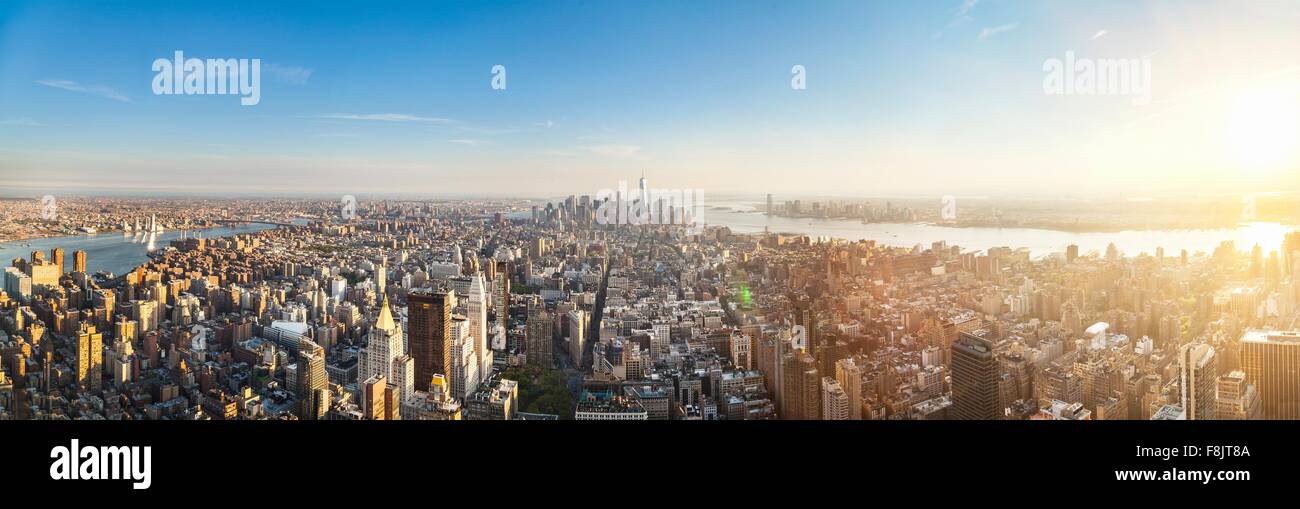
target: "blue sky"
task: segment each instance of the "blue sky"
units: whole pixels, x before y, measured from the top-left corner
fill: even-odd
[[[1213,124],[1231,115],[1218,106],[1187,102],[1210,91],[1227,96],[1259,76],[1291,76],[1299,61],[1298,2],[1053,2],[1009,1],[811,2],[720,1],[454,2],[6,2],[0,5],[0,187],[27,193],[94,188],[148,192],[211,190],[220,192],[586,194],[647,173],[655,186],[705,188],[716,193],[935,194],[1033,192],[1048,184],[1071,190],[1196,191],[1208,178],[1268,189],[1295,183],[1289,156],[1276,166],[1243,174],[1226,155],[1181,150],[1224,137]],[[1102,58],[1152,58],[1156,105],[1140,108],[1115,97],[1051,97],[1042,92],[1043,61],[1070,51]],[[234,96],[154,96],[150,64],[179,50],[198,58],[261,58],[261,104],[242,107]],[[490,69],[498,63],[507,67],[507,90],[492,90]],[[791,66],[807,68],[807,90],[790,89]]]

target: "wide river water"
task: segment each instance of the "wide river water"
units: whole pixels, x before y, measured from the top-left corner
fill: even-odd
[[[943,241],[967,250],[982,250],[994,247],[1028,248],[1034,258],[1064,251],[1069,244],[1078,245],[1081,255],[1093,251],[1104,253],[1109,243],[1113,243],[1126,257],[1143,253],[1154,254],[1157,248],[1163,247],[1166,256],[1177,256],[1182,248],[1193,254],[1199,252],[1211,253],[1222,241],[1233,240],[1238,250],[1248,250],[1258,243],[1266,255],[1271,251],[1279,250],[1285,234],[1297,228],[1289,225],[1262,222],[1244,223],[1233,229],[1175,230],[1149,230],[1100,233],[1078,233],[1030,228],[950,227],[920,223],[880,223],[864,224],[856,220],[770,217],[746,203],[716,204],[727,209],[705,207],[703,220],[709,226],[726,226],[739,233],[763,232],[765,228],[774,233],[782,232],[854,240],[866,239],[890,246],[910,247],[919,244],[928,249],[933,242]]]
[[[185,231],[167,231],[156,234],[125,234],[117,232],[46,238],[0,243],[0,262],[7,267],[14,258],[30,259],[32,251],[44,251],[46,258],[50,258],[50,249],[61,248],[65,250],[65,270],[72,271],[73,251],[82,250],[87,251],[87,270],[91,275],[103,270],[121,275],[146,262],[151,251],[168,246],[169,242],[186,235],[214,238],[269,229],[276,226],[261,224],[245,224],[237,226]]]
[[[1030,249],[1032,256],[1038,257],[1061,252],[1070,244],[1078,245],[1082,255],[1094,251],[1102,254],[1112,241],[1123,254],[1131,256],[1141,253],[1154,254],[1157,247],[1163,247],[1167,256],[1177,256],[1180,250],[1209,253],[1224,240],[1233,240],[1238,250],[1248,250],[1257,244],[1267,253],[1279,249],[1284,235],[1296,227],[1274,223],[1244,223],[1233,229],[1123,231],[1110,233],[1079,233],[1027,228],[958,228],[919,223],[880,223],[866,224],[853,220],[768,217],[747,204],[736,203],[704,209],[704,223],[716,226],[726,226],[739,233],[751,233],[768,231],[854,240],[869,239],[885,245],[909,247],[919,244],[928,249],[932,242],[943,241],[970,251],[1002,246]],[[105,271],[120,275],[146,262],[151,251],[167,246],[170,241],[186,235],[213,238],[268,229],[273,225],[249,224],[237,226],[188,231],[169,231],[158,234],[124,234],[116,232],[0,243],[0,261],[6,266],[15,258],[29,258],[32,251],[42,250],[48,258],[51,248],[65,249],[65,267],[71,271],[72,252],[79,250],[87,251],[87,268],[90,273]]]

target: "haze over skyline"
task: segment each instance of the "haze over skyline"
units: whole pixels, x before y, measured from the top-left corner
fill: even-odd
[[[359,3],[206,5],[157,2],[110,4],[8,2],[0,6],[0,186],[12,193],[94,189],[124,193],[232,192],[555,196],[613,187],[646,172],[654,187],[701,188],[714,194],[771,193],[795,195],[1126,193],[1294,191],[1300,189],[1296,99],[1300,92],[1300,5],[1295,2],[1096,2],[1073,6],[1028,2],[957,0],[949,2],[746,2],[629,4],[444,2],[373,5]],[[195,58],[261,58],[261,104],[243,107],[231,96],[154,96],[150,64],[179,50]],[[1089,58],[1150,59],[1152,69],[1151,104],[1137,107],[1126,97],[1045,94],[1043,62],[1069,53]],[[507,69],[507,90],[491,89],[492,66]],[[806,90],[791,89],[791,66],[806,68]]]

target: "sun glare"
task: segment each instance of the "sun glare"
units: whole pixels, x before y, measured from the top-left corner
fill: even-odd
[[[1230,105],[1227,136],[1229,146],[1241,171],[1249,173],[1269,173],[1284,169],[1295,168],[1299,160],[1297,146],[1300,141],[1300,110],[1297,106],[1297,97],[1300,91],[1296,86],[1284,87],[1256,88],[1243,90]]]

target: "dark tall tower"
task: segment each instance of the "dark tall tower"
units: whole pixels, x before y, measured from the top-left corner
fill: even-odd
[[[74,272],[80,272],[85,273],[86,269],[87,253],[83,250],[76,250],[73,254],[73,258]]]
[[[552,351],[553,335],[553,322],[550,314],[546,311],[544,303],[538,298],[534,298],[533,302],[529,303],[527,308],[526,329],[526,348],[528,364],[541,366],[545,368],[554,368],[554,360]]]
[[[322,347],[312,341],[303,341],[300,347],[297,365],[299,417],[304,420],[321,420],[325,418],[330,406],[328,383],[328,376],[326,368],[326,352]]]
[[[414,387],[418,390],[427,391],[434,374],[449,375],[448,368],[451,364],[450,332],[452,301],[452,295],[445,291],[438,291],[431,293],[412,293],[408,295],[408,348],[415,365],[415,374]]]
[[[806,343],[806,349],[809,354],[816,358],[819,340],[817,329],[817,316],[811,299],[805,296],[792,299],[794,311],[794,323],[804,328]]]
[[[975,334],[962,332],[952,346],[952,379],[952,418],[960,420],[996,420],[1002,417],[999,401],[998,385],[999,373],[998,364],[994,356],[992,342]]]

